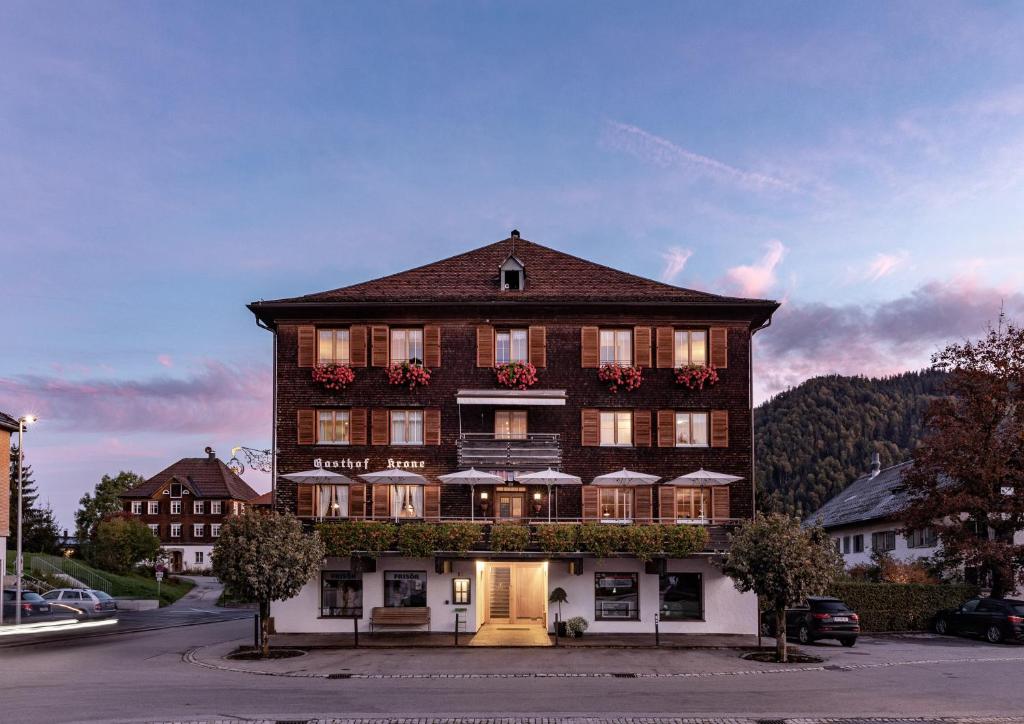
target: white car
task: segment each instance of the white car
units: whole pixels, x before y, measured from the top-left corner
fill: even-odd
[[[117,605],[115,600],[105,592],[92,589],[69,588],[53,589],[43,594],[43,599],[49,601],[54,614],[69,613],[82,618],[101,618],[116,615],[117,611]]]

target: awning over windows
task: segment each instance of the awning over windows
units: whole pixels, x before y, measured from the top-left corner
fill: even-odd
[[[564,406],[566,402],[566,391],[550,389],[540,390],[496,390],[492,389],[474,390],[458,390],[456,397],[458,404],[463,405],[544,406]]]

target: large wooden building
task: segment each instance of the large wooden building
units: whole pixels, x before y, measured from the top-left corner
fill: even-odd
[[[452,630],[456,607],[472,631],[487,623],[549,624],[548,591],[561,586],[569,595],[561,615],[587,617],[593,631],[651,631],[656,612],[664,619],[663,631],[755,632],[756,601],[740,594],[710,563],[708,553],[725,545],[728,528],[754,513],[751,340],[769,322],[777,302],[722,296],[659,283],[565,254],[526,240],[514,231],[509,238],[426,266],[336,290],[248,305],[260,324],[274,333],[275,507],[313,521],[472,521],[481,525],[480,544],[467,554],[410,559],[384,553],[370,566],[329,557],[321,575],[296,598],[273,605],[278,631],[348,631],[354,616],[364,628],[384,608],[429,608],[433,630]],[[579,550],[543,554],[535,545],[514,553],[489,550],[490,528],[497,521],[538,528],[554,523],[598,523],[621,526],[656,523],[705,527],[710,532],[708,550],[690,557],[647,562],[619,553],[601,558]],[[344,474],[343,483],[293,482],[284,476],[314,469]],[[390,469],[415,473],[420,479],[374,483],[360,476]],[[519,363],[536,370],[536,382],[510,386],[507,376]],[[501,478],[442,483],[441,476],[471,469]],[[523,475],[549,469],[581,479],[532,481]],[[730,477],[724,478],[678,480],[703,470]],[[597,479],[622,470],[642,475]],[[412,386],[426,371],[430,382]]]

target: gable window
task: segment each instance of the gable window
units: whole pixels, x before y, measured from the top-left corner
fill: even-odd
[[[204,535],[204,524],[193,524],[193,536],[197,538],[202,538]]]
[[[639,620],[639,600],[638,577],[636,573],[602,573],[595,573],[595,619],[600,620]]]
[[[659,607],[661,620],[704,620],[702,577],[701,573],[667,573],[659,576]]]
[[[180,483],[172,483],[170,486],[170,496],[173,498],[178,498],[182,497],[182,493],[183,487]]]
[[[397,328],[390,331],[390,360],[391,364],[400,363],[423,365],[423,330],[418,328]]]
[[[155,536],[159,537],[159,524],[148,524],[148,526],[150,530]]]
[[[600,491],[600,513],[602,521],[608,522],[619,521],[630,521],[633,516],[633,490],[629,488],[606,488],[602,487]]]
[[[137,515],[141,515],[142,513],[143,505],[142,501],[131,501],[131,513]]]
[[[495,439],[500,440],[519,440],[526,439],[527,431],[527,411],[516,411],[500,410],[495,412]]]
[[[895,531],[881,531],[872,533],[872,550],[879,551],[891,551],[895,549]]]
[[[390,490],[390,507],[391,517],[397,519],[409,519],[422,518],[424,514],[423,499],[423,485],[391,485]]]
[[[392,410],[390,414],[391,430],[390,436],[391,444],[398,445],[423,445],[423,410]]]
[[[937,543],[937,536],[932,528],[927,527],[922,529],[910,531],[906,536],[908,548],[926,548],[935,547]]]
[[[632,446],[632,411],[601,411],[600,416],[600,446]]]
[[[344,571],[324,571],[321,575],[321,617],[361,618],[363,614],[363,584],[361,574]]]
[[[319,364],[350,364],[349,329],[322,329],[318,330],[317,360]]]
[[[211,514],[222,514],[222,501],[216,500],[210,503],[211,506],[210,511]]]
[[[221,524],[214,523],[216,524],[211,524],[211,537],[216,538],[220,536]]]
[[[173,538],[181,538],[181,523],[172,523],[170,526],[170,536]]]
[[[314,500],[315,505],[314,516],[322,518],[347,518],[349,509],[348,496],[349,490],[347,485],[317,485]]]
[[[695,487],[677,487],[676,492],[676,518],[683,520],[699,520],[706,519],[711,510],[711,488]]]
[[[170,500],[170,513],[173,515],[180,515],[182,508],[182,500]]]
[[[704,365],[707,361],[707,333],[702,330],[674,330],[674,367],[690,365]]]
[[[193,514],[203,514],[205,510],[205,502],[200,500],[195,500],[193,503]]]
[[[864,551],[864,538],[863,534],[857,534],[853,536],[853,553],[860,553]]]
[[[514,256],[510,256],[500,265],[500,270],[499,279],[502,290],[511,291],[521,290],[525,287],[524,269],[523,265]]]
[[[503,271],[503,288],[506,290],[517,290],[521,289],[521,272],[514,269],[507,269]]]
[[[148,501],[148,514],[155,515],[159,513],[159,501]]]
[[[600,364],[616,364],[627,366],[632,364],[632,331],[627,329],[601,329],[599,333],[600,345]]]
[[[318,417],[317,443],[322,444],[347,445],[350,441],[350,414],[348,410],[319,410]]]
[[[675,416],[675,447],[708,447],[708,413],[677,412]]]
[[[512,329],[508,330],[500,330],[495,333],[495,362],[500,365],[515,362],[525,362],[528,358],[528,331],[524,329]]]

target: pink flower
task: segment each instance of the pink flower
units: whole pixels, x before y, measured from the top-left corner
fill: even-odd
[[[537,372],[536,368],[532,363],[526,362],[513,362],[500,365],[496,368],[496,378],[499,383],[513,389],[526,390],[537,382]]]
[[[613,363],[605,363],[598,369],[598,376],[600,380],[608,383],[608,388],[611,393],[617,394],[620,386],[624,387],[628,392],[637,389],[642,385],[642,368],[638,366],[624,365]]]
[[[355,380],[355,372],[350,366],[343,364],[335,364],[320,364],[313,366],[312,375],[313,380],[323,384],[325,388],[332,390],[343,390]]]
[[[717,383],[719,378],[716,368],[712,365],[684,365],[676,368],[675,373],[677,384],[685,386],[691,389],[703,389],[705,385],[713,385]]]

